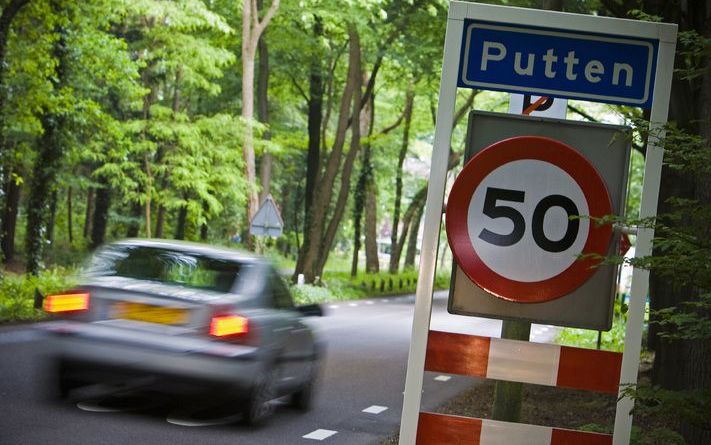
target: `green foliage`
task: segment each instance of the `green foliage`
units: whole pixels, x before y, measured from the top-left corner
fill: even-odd
[[[338,298],[328,288],[324,287],[307,284],[295,285],[291,286],[291,291],[296,305],[318,304],[336,300]]]
[[[687,422],[701,429],[707,430],[711,428],[711,420],[708,415],[711,410],[711,390],[670,390],[661,388],[657,386],[640,385],[636,388],[626,388],[625,394],[635,399],[635,412],[645,414],[656,414],[662,416],[671,416],[676,422],[681,421]],[[667,431],[671,438],[675,433]],[[645,443],[661,443],[659,442],[641,442]],[[685,443],[681,442],[667,442],[670,443]]]
[[[356,277],[351,277],[349,272],[327,272],[319,285],[292,285],[292,292],[298,304],[322,303],[332,301],[350,300],[393,295],[410,294],[415,292],[418,275],[416,271],[409,270],[399,274],[380,273],[374,274],[359,273]],[[450,273],[446,271],[436,275],[435,290],[446,289],[449,285]]]
[[[624,350],[625,325],[627,308],[625,304],[620,303],[618,298],[615,302],[612,329],[601,333],[601,342],[600,346],[602,350],[606,350],[620,352]],[[573,328],[563,328],[556,338],[555,342],[559,344],[591,349],[597,349],[598,331]]]
[[[672,340],[707,340],[711,338],[711,319],[707,314],[711,313],[711,293],[706,293],[699,296],[698,300],[682,302],[679,306],[674,306],[656,311],[655,312],[657,319],[653,322],[660,327],[659,336]]]
[[[630,441],[630,445],[685,445],[686,443],[679,434],[667,428],[663,428],[656,427],[645,430],[633,424]],[[611,426],[607,426],[596,424],[585,424],[578,429],[585,431],[598,433],[609,434],[613,433]]]
[[[41,272],[38,276],[27,274],[18,275],[6,274],[0,281],[0,323],[7,322],[40,320],[45,317],[45,313],[34,308],[34,298],[35,290],[39,289],[44,295],[69,289],[76,284],[75,270],[56,267]]]

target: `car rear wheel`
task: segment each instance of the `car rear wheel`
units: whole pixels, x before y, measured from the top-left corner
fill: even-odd
[[[268,418],[274,413],[275,407],[273,401],[276,397],[276,371],[271,367],[261,375],[254,386],[244,409],[244,422],[249,425],[259,425],[265,423]]]
[[[70,398],[72,391],[85,385],[86,383],[73,377],[73,367],[68,363],[62,360],[58,360],[54,365],[54,377],[52,380],[52,385],[49,389],[49,394],[50,398],[65,400]]]
[[[312,407],[316,382],[319,368],[318,361],[312,362],[309,377],[300,389],[293,393],[290,400],[290,405],[293,407],[302,411],[307,411]]]

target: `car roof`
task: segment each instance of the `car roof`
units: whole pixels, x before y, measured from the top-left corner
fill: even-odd
[[[175,240],[130,238],[110,243],[106,246],[126,246],[149,247],[177,251],[210,257],[216,259],[235,261],[243,263],[262,264],[268,264],[268,262],[262,258],[244,251],[220,246],[215,246],[207,244]]]

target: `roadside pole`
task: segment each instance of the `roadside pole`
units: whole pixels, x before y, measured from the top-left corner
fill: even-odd
[[[492,413],[492,418],[495,420],[514,422],[520,421],[521,410],[523,395],[523,384],[518,382],[502,381],[497,381],[495,385],[494,399]],[[501,338],[515,340],[529,341],[531,328],[531,323],[526,321],[504,320],[502,322]]]

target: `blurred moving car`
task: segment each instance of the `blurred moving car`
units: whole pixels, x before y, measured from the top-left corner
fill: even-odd
[[[309,409],[319,364],[320,349],[312,331],[301,319],[306,315],[323,315],[319,305],[295,307],[288,287],[267,260],[237,251],[197,244],[158,240],[126,240],[105,246],[94,254],[78,288],[66,293],[46,296],[43,303],[44,310],[61,319],[48,325],[53,343],[53,362],[60,396],[67,397],[76,388],[95,383],[115,385],[119,388],[148,387],[172,394],[201,394],[235,401],[247,423],[260,423],[272,414],[274,398],[289,395],[293,406]]]

